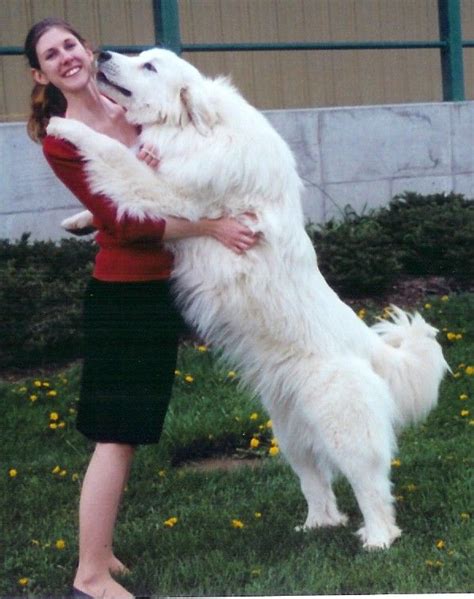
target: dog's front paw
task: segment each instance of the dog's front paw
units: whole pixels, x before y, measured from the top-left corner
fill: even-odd
[[[79,147],[85,142],[92,133],[92,130],[86,125],[73,119],[69,119],[58,117],[52,117],[47,127],[47,134],[56,137],[64,139]]]
[[[61,226],[69,232],[75,235],[81,236],[90,234],[96,230],[93,224],[93,214],[86,210],[79,213],[71,217],[67,218],[61,222]]]

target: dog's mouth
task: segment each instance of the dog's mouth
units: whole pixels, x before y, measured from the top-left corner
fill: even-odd
[[[98,71],[97,76],[97,81],[102,84],[112,87],[118,91],[118,92],[127,97],[128,97],[132,96],[132,92],[129,90],[116,84],[109,80],[106,76],[102,71]]]

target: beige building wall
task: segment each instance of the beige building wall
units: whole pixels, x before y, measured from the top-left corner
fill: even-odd
[[[439,50],[363,50],[358,51],[319,51],[187,53],[183,56],[209,75],[229,74],[248,100],[260,109],[321,107],[442,101],[442,91]],[[179,0],[182,43],[197,43],[392,40],[438,40],[437,0]],[[22,46],[25,34],[32,23],[46,16],[60,16],[71,22],[93,44],[154,45],[153,9],[151,0],[0,0],[0,44],[4,46]],[[28,71],[23,57],[3,56],[0,60],[0,121],[25,120],[28,109],[28,98],[31,87]],[[474,0],[462,0],[463,33],[465,39],[474,39]],[[471,99],[474,85],[474,49],[465,49],[466,98]]]

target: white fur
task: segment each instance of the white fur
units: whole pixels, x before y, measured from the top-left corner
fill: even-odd
[[[339,512],[330,486],[334,473],[341,472],[351,482],[365,521],[359,533],[365,548],[388,547],[400,533],[395,520],[389,477],[391,459],[396,449],[395,428],[420,420],[434,406],[446,365],[432,328],[418,314],[411,317],[395,308],[392,320],[369,329],[332,291],[319,271],[314,250],[305,232],[300,197],[301,185],[290,150],[264,117],[241,97],[226,79],[206,79],[193,67],[169,51],[150,50],[134,58],[115,55],[100,67],[110,81],[132,91],[128,98],[106,84],[103,90],[127,108],[127,119],[143,126],[142,140],[154,144],[162,160],[156,174],[119,143],[71,120],[52,118],[49,133],[70,139],[86,157],[92,188],[106,193],[118,204],[121,213],[181,216],[190,219],[253,211],[257,216],[262,242],[240,257],[211,238],[192,238],[173,244],[176,259],[173,276],[178,301],[187,320],[237,367],[244,382],[260,396],[271,417],[281,448],[299,478],[309,509],[303,529],[344,524],[348,518]]]

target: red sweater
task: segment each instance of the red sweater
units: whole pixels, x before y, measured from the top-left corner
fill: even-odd
[[[48,162],[56,175],[94,216],[94,225],[98,230],[96,241],[100,247],[96,257],[93,277],[105,281],[119,281],[126,282],[164,279],[169,278],[173,264],[173,255],[161,245],[166,220],[149,218],[142,220],[125,215],[118,221],[116,205],[104,194],[96,194],[92,192],[87,181],[83,160],[73,145],[64,140],[47,135],[43,141],[43,152]]]

